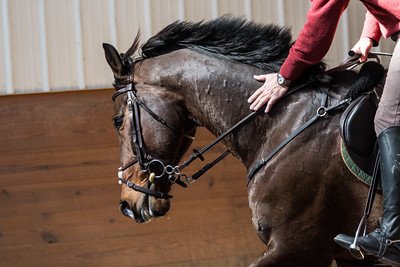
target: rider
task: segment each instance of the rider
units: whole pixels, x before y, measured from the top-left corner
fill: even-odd
[[[390,63],[382,96],[375,116],[374,123],[380,149],[381,165],[381,178],[384,200],[382,222],[376,230],[358,239],[358,245],[364,253],[400,263],[400,43],[399,39],[400,25],[400,5],[397,0],[362,0],[367,10],[361,38],[351,50],[360,55],[360,61],[365,62],[372,46],[377,46],[382,35],[386,38],[391,37],[396,43],[392,58]],[[341,15],[347,7],[350,0],[311,0],[312,4],[307,16],[307,21],[300,33],[295,43],[291,48],[287,58],[281,67],[279,73],[273,73],[262,75],[255,75],[254,78],[265,83],[248,98],[250,109],[257,110],[266,105],[265,112],[269,112],[274,103],[282,97],[287,91],[291,81],[298,79],[310,65],[319,63],[326,54],[331,44]],[[341,234],[334,238],[340,245],[348,248],[355,238]]]

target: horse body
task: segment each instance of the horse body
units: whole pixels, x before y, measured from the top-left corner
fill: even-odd
[[[339,113],[311,127],[272,159],[268,166],[257,173],[249,185],[249,203],[252,213],[253,224],[263,242],[268,245],[269,251],[254,265],[267,266],[329,266],[334,252],[333,237],[339,232],[353,232],[361,215],[367,187],[358,183],[344,165],[340,156]],[[260,85],[251,76],[263,71],[247,65],[221,61],[186,49],[176,51],[141,62],[136,68],[134,77],[138,83],[160,86],[165,90],[175,92],[185,100],[185,105],[196,120],[217,136],[249,113],[246,99]],[[303,91],[289,97],[276,105],[270,115],[261,115],[252,122],[225,139],[225,145],[238,157],[248,170],[257,159],[266,155],[287,136],[313,115],[321,104],[317,88],[307,88]],[[332,89],[330,102],[338,101],[344,93],[343,87],[338,92]],[[249,137],[258,137],[249,142]]]
[[[332,238],[338,233],[352,233],[356,227],[362,213],[368,187],[357,181],[347,169],[341,159],[339,147],[340,142],[339,129],[340,113],[335,113],[311,126],[285,147],[265,166],[257,173],[248,185],[249,199],[253,225],[261,240],[268,246],[263,256],[254,262],[253,266],[329,266],[334,258],[339,256]],[[191,117],[217,136],[249,113],[247,98],[261,85],[251,76],[265,72],[259,68],[238,62],[225,60],[188,49],[180,49],[135,62],[133,77],[138,96],[146,101],[150,107],[167,118],[175,117],[171,122],[178,123],[185,116]],[[269,114],[262,114],[227,137],[223,142],[248,171],[256,161],[265,156],[288,135],[314,115],[321,104],[320,89],[310,85],[278,102]],[[133,211],[135,219],[139,216],[142,222],[165,214],[169,208],[169,200],[154,198],[123,186],[122,193],[122,201],[129,204],[129,208]],[[166,129],[149,118],[143,117],[142,122],[146,144],[151,152],[161,158],[168,158],[176,165],[188,147],[188,142],[172,143],[179,150],[173,157],[159,151],[160,144],[172,139],[171,135],[162,134]],[[354,81],[356,75],[348,73],[335,78],[328,91],[329,97],[328,104],[338,102],[345,93],[345,89]],[[128,137],[129,127],[125,127],[127,132],[120,133],[122,152],[122,164],[128,162],[134,150]],[[127,175],[131,179],[146,186],[147,180],[137,166],[133,166]],[[126,113],[125,99],[121,99],[116,101],[116,113]],[[381,205],[377,205],[371,217],[371,221],[377,222]],[[169,191],[170,185],[153,183],[152,188]]]

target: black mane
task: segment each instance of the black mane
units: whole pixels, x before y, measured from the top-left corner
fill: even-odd
[[[240,62],[263,69],[265,71],[272,71],[277,72],[288,54],[290,48],[293,43],[291,34],[288,28],[275,25],[264,25],[249,21],[245,19],[231,16],[223,16],[206,22],[200,22],[196,23],[185,21],[177,21],[169,25],[148,40],[142,47],[142,57],[147,58],[164,54],[178,49],[187,48],[216,57]]]
[[[280,26],[272,24],[266,25],[257,23],[241,18],[226,15],[206,22],[199,22],[177,21],[169,25],[148,40],[142,47],[142,59],[149,58],[172,52],[179,49],[186,48],[202,53],[227,60],[236,61],[260,68],[267,73],[274,72],[278,72],[280,68],[287,56],[290,48],[293,44],[290,28]],[[324,74],[325,64],[322,62],[310,68],[303,76],[302,80],[326,82],[330,79]]]

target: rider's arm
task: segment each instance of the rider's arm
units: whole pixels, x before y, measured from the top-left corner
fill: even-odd
[[[355,52],[356,54],[360,54],[360,60],[361,62],[365,62],[368,58],[368,54],[370,50],[373,46],[377,46],[379,43],[380,38],[382,34],[380,30],[379,24],[378,22],[372,14],[368,11],[367,11],[364,23],[364,25],[360,40],[357,42],[351,50]]]
[[[379,25],[379,23],[373,15],[368,11],[367,10],[365,17],[364,25],[361,37],[367,37],[373,40],[374,46],[377,46],[382,35]]]
[[[277,101],[287,92],[290,81],[298,79],[305,70],[311,65],[319,63],[326,54],[331,44],[341,15],[347,6],[350,0],[311,0],[312,5],[307,15],[307,21],[300,33],[297,40],[290,50],[287,58],[283,64],[280,70],[279,76],[275,73],[257,76],[254,78],[265,83],[259,88],[249,97],[248,102],[251,103],[250,109],[257,110],[266,105],[265,112],[269,112],[276,101]],[[287,81],[283,83],[279,81]]]
[[[289,80],[297,80],[305,70],[311,65],[319,63],[329,50],[341,15],[346,8],[350,0],[313,0],[312,5],[307,15],[307,19],[306,23],[300,32],[298,38],[292,47],[287,58],[280,69],[280,74],[285,78]]]

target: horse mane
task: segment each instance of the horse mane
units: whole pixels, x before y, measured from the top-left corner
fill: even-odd
[[[202,53],[227,60],[231,60],[240,62],[263,69],[265,71],[276,72],[282,64],[287,55],[290,48],[293,43],[291,34],[288,28],[275,25],[263,25],[241,18],[226,15],[206,22],[202,21],[197,23],[186,21],[177,21],[170,24],[148,40],[142,47],[142,57],[147,58],[157,56],[183,48],[187,48]]]
[[[262,69],[265,73],[278,72],[288,54],[293,42],[290,28],[271,24],[266,25],[247,20],[243,18],[226,15],[206,22],[176,21],[167,26],[152,37],[141,47],[141,59],[151,58],[177,50],[187,48],[208,55],[226,60],[239,62]],[[326,82],[327,78],[323,73],[326,65],[322,62],[310,68],[303,76],[306,80]]]

